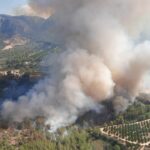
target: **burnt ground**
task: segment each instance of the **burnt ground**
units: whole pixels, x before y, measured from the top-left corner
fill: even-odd
[[[95,111],[92,111],[92,110],[84,114],[77,119],[76,124],[78,124],[82,126],[84,126],[86,124],[92,126],[99,125],[103,125],[101,124],[107,123],[115,119],[115,113],[113,109],[112,103],[109,101],[102,103],[103,107],[104,106],[100,112],[99,113]]]

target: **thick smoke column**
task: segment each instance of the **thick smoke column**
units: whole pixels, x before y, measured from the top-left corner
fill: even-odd
[[[15,14],[20,15],[25,15],[38,16],[46,19],[47,18],[52,15],[53,11],[50,7],[50,1],[46,0],[42,1],[40,0],[32,1],[34,0],[29,0],[29,2],[28,2],[29,4],[26,4],[20,7],[15,9]]]
[[[64,47],[66,51],[59,54],[53,62],[53,67],[50,72],[51,77],[39,82],[28,94],[19,98],[18,102],[14,102],[8,101],[3,104],[3,115],[6,117],[10,117],[17,121],[21,121],[24,117],[29,117],[31,118],[40,115],[44,115],[47,119],[47,123],[51,123],[52,127],[56,127],[70,123],[76,120],[77,117],[83,113],[91,109],[96,111],[100,111],[101,107],[100,103],[105,100],[112,99],[115,109],[117,113],[127,108],[129,104],[133,102],[138,92],[142,78],[150,67],[149,59],[150,57],[150,41],[139,42],[140,36],[146,26],[146,22],[149,18],[150,8],[150,0],[104,0],[106,1],[100,0],[45,0],[41,1],[37,0],[29,0],[29,7],[36,13],[43,13],[50,15],[51,11],[55,26],[52,30],[54,35],[53,40]]]

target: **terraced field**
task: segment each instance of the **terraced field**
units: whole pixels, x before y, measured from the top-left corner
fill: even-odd
[[[115,138],[118,140],[122,141],[123,142],[127,142],[131,144],[137,144],[141,146],[150,146],[150,119],[147,120],[126,124],[117,125],[107,126],[103,128],[100,128],[102,134],[104,134],[110,137]]]

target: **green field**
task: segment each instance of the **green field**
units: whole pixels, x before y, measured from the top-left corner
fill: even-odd
[[[144,121],[138,122],[127,124],[115,125],[106,127],[105,126],[103,130],[108,136],[112,136],[116,137],[121,140],[125,140],[129,142],[129,143],[138,144],[142,144],[140,145],[144,144],[149,145],[150,141],[150,120],[146,120]]]

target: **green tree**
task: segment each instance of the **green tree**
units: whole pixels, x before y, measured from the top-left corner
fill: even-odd
[[[116,150],[121,150],[120,146],[119,145],[115,145],[113,149]]]

